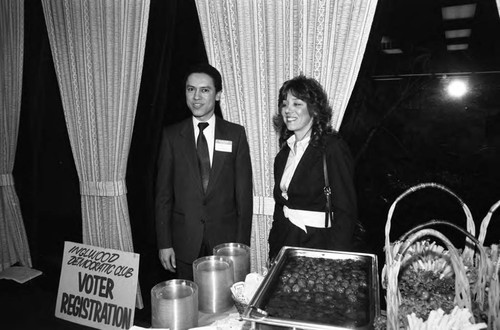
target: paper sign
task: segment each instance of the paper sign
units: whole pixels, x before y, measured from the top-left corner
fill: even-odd
[[[128,329],[133,326],[137,288],[139,260],[139,255],[134,253],[102,248],[71,242],[65,242],[62,267],[56,305],[55,316],[69,321],[100,329]]]

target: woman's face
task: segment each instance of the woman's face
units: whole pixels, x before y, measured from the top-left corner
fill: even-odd
[[[298,141],[302,139],[310,129],[312,127],[313,119],[309,112],[308,107],[306,102],[293,96],[289,91],[286,97],[281,105],[281,114],[283,118],[285,124],[288,130],[293,131]]]

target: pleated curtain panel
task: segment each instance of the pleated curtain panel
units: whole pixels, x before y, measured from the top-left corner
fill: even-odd
[[[250,146],[254,179],[254,211],[252,241],[252,271],[262,271],[266,264],[268,253],[267,239],[271,224],[274,207],[272,192],[274,182],[273,173],[273,162],[278,149],[278,139],[271,120],[277,109],[278,91],[283,82],[301,73],[317,79],[327,91],[334,112],[332,122],[333,128],[339,128],[360,69],[378,0],[195,0],[209,62],[221,71],[223,78],[222,111],[225,118],[242,125],[246,128]]]
[[[26,266],[31,267],[32,263],[26,233],[20,208],[19,200],[14,186],[13,171],[18,135],[21,101],[23,66],[24,26],[24,1],[14,0],[1,0],[0,5],[0,130],[0,272],[16,263]]]
[[[150,4],[149,0],[42,0],[43,8],[63,106],[71,146],[80,182],[83,235],[83,244],[134,252],[126,194],[125,176],[141,79]],[[142,308],[142,300],[138,289],[137,307]]]

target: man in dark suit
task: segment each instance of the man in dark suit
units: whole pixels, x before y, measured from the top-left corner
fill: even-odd
[[[164,268],[172,272],[176,272],[176,278],[193,280],[192,262],[198,258],[211,254],[215,246],[222,243],[235,242],[250,245],[253,205],[252,182],[252,172],[248,144],[244,128],[214,115],[215,106],[220,100],[222,89],[222,79],[218,70],[206,63],[191,68],[186,75],[185,84],[185,92],[187,105],[192,113],[192,117],[164,129],[159,154],[155,205],[157,236],[160,260]]]

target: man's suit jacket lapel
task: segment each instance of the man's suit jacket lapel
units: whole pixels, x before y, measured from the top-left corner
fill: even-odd
[[[207,196],[212,192],[215,185],[221,173],[226,155],[228,153],[215,150],[215,142],[218,140],[227,140],[231,141],[231,135],[226,126],[224,122],[221,118],[217,118],[215,124],[214,147],[213,158],[212,165],[210,173],[210,178],[207,190]],[[236,145],[232,145],[232,149],[231,152],[235,152]]]
[[[188,172],[192,174],[192,178],[199,189],[203,193],[203,188],[199,169],[198,165],[198,161],[196,149],[196,144],[194,140],[194,130],[191,117],[190,119],[186,120],[184,125],[180,132],[181,138],[182,136],[180,148],[185,151],[184,154],[187,160],[187,166],[189,166],[189,170]]]

